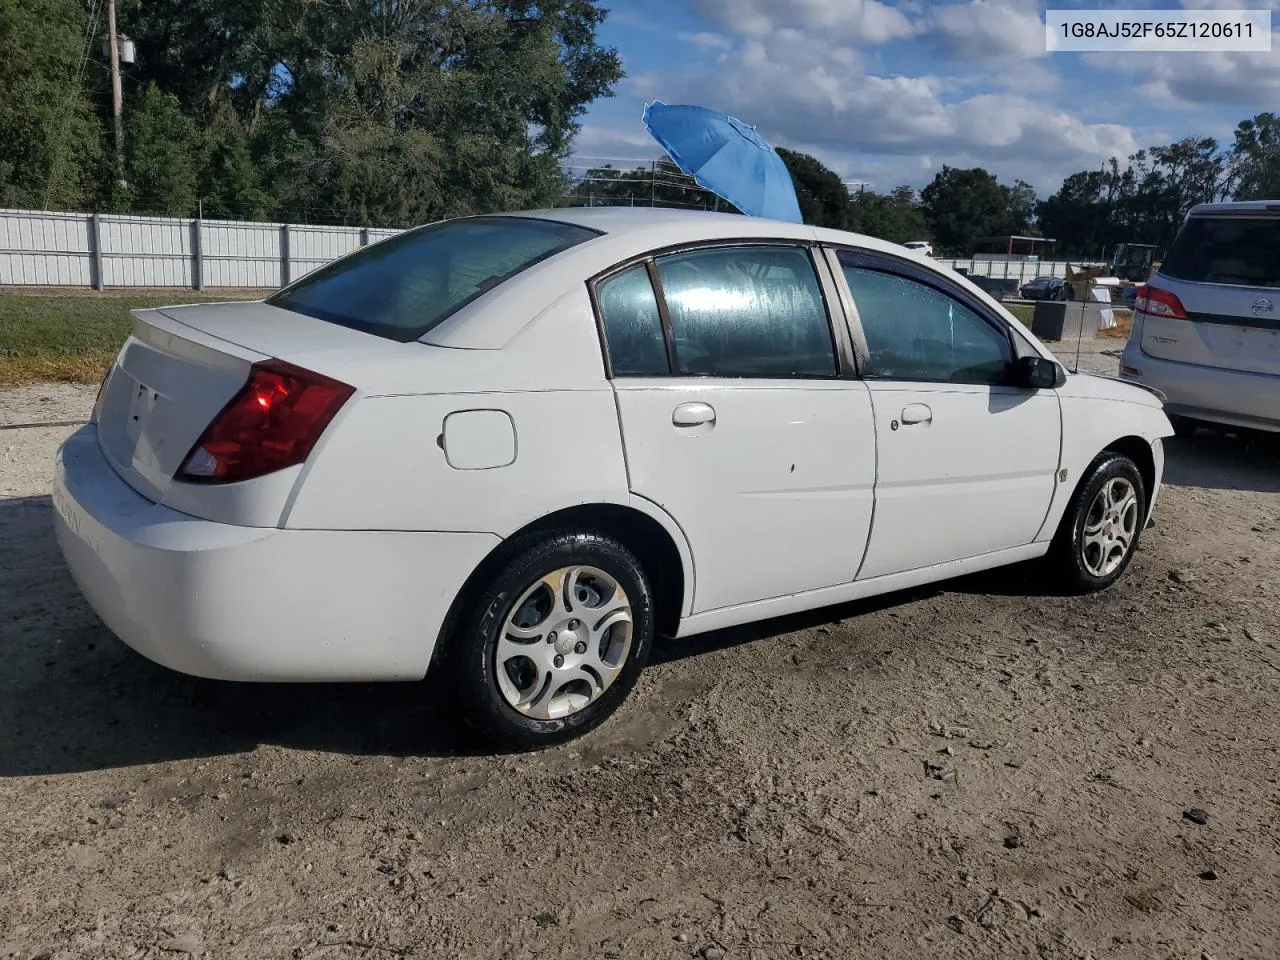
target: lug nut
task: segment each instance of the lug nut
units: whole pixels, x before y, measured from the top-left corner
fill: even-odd
[[[556,668],[560,668],[563,666],[564,660],[563,656],[557,655],[554,659],[553,663]]]
[[[583,654],[586,652],[587,646],[585,642],[579,642],[574,646],[575,653],[579,654]]]
[[[550,644],[554,644],[557,638],[557,634],[554,631],[548,634],[547,641]]]
[[[567,627],[571,630],[576,630],[580,625],[580,621],[576,620],[570,620]]]

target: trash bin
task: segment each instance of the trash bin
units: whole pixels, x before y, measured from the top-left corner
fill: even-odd
[[[1072,340],[1082,337],[1092,338],[1096,336],[1101,318],[1099,304],[1087,302],[1069,302],[1039,301],[1035,304],[1031,328],[1032,333],[1041,340],[1051,341]]]

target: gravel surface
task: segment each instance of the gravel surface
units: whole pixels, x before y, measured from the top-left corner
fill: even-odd
[[[913,592],[662,645],[628,705],[602,730],[578,743],[530,756],[473,755],[420,685],[258,686],[196,681],[148,664],[111,637],[76,594],[53,541],[48,493],[52,452],[70,427],[0,430],[0,958],[670,957],[798,957],[1273,958],[1280,954],[1280,577],[1280,457],[1276,443],[1204,434],[1168,444],[1167,488],[1130,574],[1111,592],[1083,599],[1046,595],[1027,569],[1010,568]],[[36,387],[0,394],[0,411],[8,422],[85,417],[95,389]],[[1085,343],[1086,366],[1111,373],[1118,341]]]

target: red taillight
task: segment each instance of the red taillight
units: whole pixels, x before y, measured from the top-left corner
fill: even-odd
[[[1138,286],[1135,302],[1135,312],[1141,312],[1153,316],[1176,319],[1187,319],[1187,314],[1178,297],[1168,291],[1148,285]]]
[[[248,381],[210,424],[184,460],[175,477],[182,482],[225,483],[254,478],[304,462],[331,419],[354,392],[354,387],[281,361],[274,360],[253,364]]]

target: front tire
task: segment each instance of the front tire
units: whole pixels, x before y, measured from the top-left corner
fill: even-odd
[[[1057,582],[1070,592],[1087,593],[1105,589],[1121,577],[1131,562],[1145,523],[1147,504],[1147,493],[1140,471],[1132,459],[1107,450],[1092,462],[1064,517],[1050,553],[1050,565]]]
[[[453,639],[447,682],[451,682],[464,720],[486,741],[505,748],[534,749],[568,741],[600,725],[620,706],[636,682],[651,652],[654,630],[654,605],[650,583],[638,560],[625,545],[608,536],[588,530],[561,530],[535,534],[512,544],[505,561],[476,595],[473,609],[463,612],[461,629]]]

